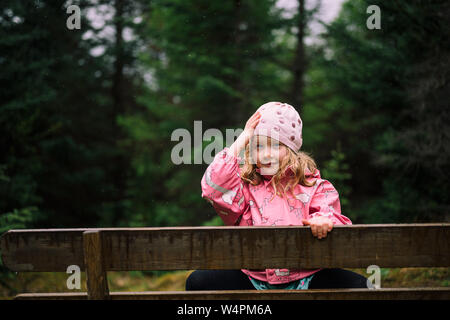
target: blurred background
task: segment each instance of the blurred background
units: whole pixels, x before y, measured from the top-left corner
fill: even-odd
[[[171,133],[178,128],[185,128],[193,134],[194,121],[202,121],[203,132],[210,127],[221,130],[243,128],[247,120],[262,103],[280,100],[295,106],[304,123],[302,148],[316,160],[323,178],[331,181],[340,194],[342,212],[355,223],[450,222],[450,107],[450,1],[306,0],[77,0],[1,0],[0,9],[0,233],[15,228],[136,227],[222,225],[212,207],[201,198],[200,180],[208,164],[174,164],[171,160],[172,149],[178,142],[171,142]],[[0,266],[0,297],[50,286],[49,291],[54,291],[53,280],[64,290],[66,276],[42,280],[40,275],[15,275]],[[141,285],[147,276],[158,282],[175,275],[155,272],[118,275],[111,286],[130,288],[132,279]],[[366,11],[370,5],[379,5],[382,29],[368,29],[366,22],[372,14]],[[81,8],[80,29],[69,29],[67,23],[73,13],[65,11],[71,4]],[[448,285],[449,272],[440,270],[438,280]],[[212,142],[204,140],[203,148]]]

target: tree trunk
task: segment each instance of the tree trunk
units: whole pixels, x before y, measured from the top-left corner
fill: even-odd
[[[242,72],[243,65],[240,56],[242,53],[242,45],[243,35],[241,34],[240,25],[242,21],[241,16],[241,0],[234,0],[234,6],[235,12],[234,39],[236,51],[235,57],[236,59],[236,63],[235,67],[237,72]],[[242,125],[245,120],[244,117],[244,103],[242,98],[238,97],[232,99],[234,106],[234,118],[236,126]],[[234,82],[235,83],[234,88],[237,92],[242,94],[244,89],[242,85],[241,77],[235,77]]]
[[[117,123],[117,117],[125,113],[124,98],[124,58],[123,35],[123,18],[125,2],[127,0],[115,0],[114,2],[115,14],[114,25],[116,33],[115,34],[114,55],[115,57],[112,81],[112,102],[113,106],[112,119],[113,136],[115,147],[117,153],[114,157],[113,180],[115,191],[115,200],[113,224],[116,225],[120,220],[124,212],[121,202],[124,198],[126,183],[127,164],[119,143],[123,137],[123,133],[120,127]]]
[[[306,69],[306,61],[304,49],[304,36],[306,25],[305,4],[305,0],[299,0],[298,13],[298,22],[297,45],[295,55],[293,68],[294,72],[293,77],[293,83],[291,95],[291,104],[297,109],[299,109],[303,103],[304,74]]]

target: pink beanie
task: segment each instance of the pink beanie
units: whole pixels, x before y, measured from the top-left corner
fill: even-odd
[[[302,145],[302,121],[297,111],[289,104],[277,102],[269,102],[260,106],[257,111],[259,111],[261,115],[260,120],[254,131],[254,135],[261,135],[270,137],[281,142],[297,153]]]

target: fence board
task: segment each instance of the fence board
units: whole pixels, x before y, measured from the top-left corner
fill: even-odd
[[[106,271],[153,270],[227,269],[302,268],[334,267],[353,268],[365,267],[373,264],[383,267],[448,267],[450,263],[450,223],[438,224],[404,224],[335,226],[325,239],[314,238],[309,227],[290,226],[280,227],[188,227],[166,228],[115,228],[95,229],[101,231],[103,239],[103,248]],[[15,271],[66,271],[67,265],[76,264],[84,271],[84,261],[82,232],[90,229],[46,229],[42,230],[12,230],[1,236],[2,260],[8,268]]]
[[[450,288],[381,288],[379,289],[327,289],[291,290],[262,290],[258,291],[252,290],[212,291],[191,291],[187,292],[177,291],[157,292],[159,291],[147,292],[111,292],[109,297],[113,300],[450,300]],[[35,293],[21,294],[17,295],[15,299],[22,300],[29,300],[78,299],[83,300],[87,299],[87,293]]]

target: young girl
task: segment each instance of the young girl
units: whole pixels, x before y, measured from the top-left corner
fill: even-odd
[[[319,239],[325,238],[335,225],[349,225],[352,221],[340,213],[340,205],[338,193],[329,181],[322,179],[313,159],[300,150],[302,143],[302,121],[296,110],[287,103],[270,102],[261,106],[247,122],[243,132],[231,146],[218,153],[207,169],[201,181],[202,195],[214,208],[226,225],[254,226],[309,225],[313,236]],[[197,270],[190,274],[186,282],[186,290],[292,289],[335,288],[367,288],[367,279],[359,274],[339,268],[328,269],[302,270],[275,269],[257,270]],[[245,162],[241,171],[239,165],[242,159],[238,156],[245,147]]]

